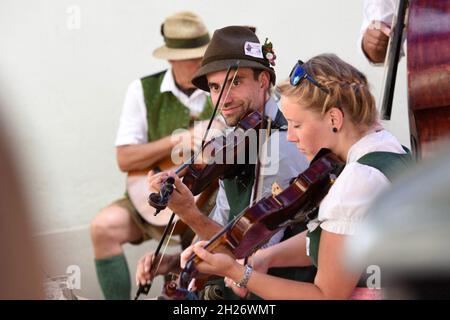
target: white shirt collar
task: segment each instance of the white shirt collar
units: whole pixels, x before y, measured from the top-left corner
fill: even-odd
[[[383,151],[399,153],[403,154],[405,152],[402,146],[396,138],[389,132],[383,129],[379,131],[373,132],[366,135],[359,140],[349,149],[347,157],[347,163],[355,162],[363,156],[368,153],[376,151]]]
[[[265,114],[266,116],[271,118],[274,121],[278,112],[279,108],[277,103],[273,97],[270,97],[267,101],[265,105]]]
[[[191,96],[187,97],[187,95],[183,92],[176,86],[172,71],[172,69],[168,68],[164,76],[160,87],[160,91],[163,92],[172,92],[172,94],[181,100],[189,99],[193,99],[200,95],[205,95],[203,91],[199,89],[197,89],[193,92]]]

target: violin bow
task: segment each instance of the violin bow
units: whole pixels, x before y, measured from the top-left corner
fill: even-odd
[[[169,237],[167,241],[166,242],[163,252],[159,259],[158,260],[159,253],[161,249],[165,239],[167,237],[168,231],[174,219],[175,215],[173,212],[168,223],[165,227],[164,232],[159,242],[156,250],[154,254],[154,259],[153,259],[149,269],[151,273],[154,268],[156,261],[159,260],[158,263],[155,273],[157,272],[164,256],[167,247],[171,237],[173,233],[177,222],[174,223]],[[151,288],[153,281],[151,278],[150,283],[143,285],[139,284],[134,300],[136,300],[139,298],[140,294],[148,294],[148,293]]]
[[[230,65],[227,69],[227,72],[217,101],[210,119],[206,130],[202,139],[201,147],[197,154],[193,155],[190,160],[178,168],[175,173],[177,174],[187,167],[189,164],[194,163],[195,160],[202,151],[208,134],[218,109],[220,105],[221,99],[229,77],[229,75],[232,69],[236,69],[232,79],[233,82],[238,72],[240,60],[238,60],[234,65]],[[168,223],[165,228],[154,255],[155,257],[152,262],[150,268],[150,273],[154,268],[157,260],[158,260],[158,264],[154,272],[156,273],[158,270],[166,251],[166,249],[176,227],[176,222],[174,223],[171,231],[169,237],[167,237],[170,226],[171,226],[175,216],[175,212],[172,212]],[[149,284],[141,285],[140,283],[135,295],[134,300],[137,300],[141,294],[148,294],[151,288],[154,279],[151,279]],[[162,253],[159,259],[158,258],[161,249],[164,242],[166,243]],[[231,87],[230,85],[227,92],[226,97],[228,97]]]
[[[222,99],[223,92],[229,77],[229,75],[232,69],[235,69],[235,72],[232,78],[232,83],[236,77],[239,68],[240,60],[237,60],[235,64],[231,65],[227,68],[227,72],[217,101],[210,119],[206,130],[202,139],[201,146],[200,150],[202,150],[206,141],[206,139],[215,117],[216,117],[217,110],[223,108],[219,105]],[[231,87],[230,85],[225,96],[225,101],[228,96],[230,92]]]
[[[264,143],[263,140],[263,136],[264,132],[260,127],[258,135],[259,136],[258,143],[257,161],[255,171],[255,180],[253,188],[251,200],[249,205],[253,205],[262,198],[263,183],[264,179],[261,175],[261,169],[262,157],[266,158],[267,152],[264,152],[263,148],[264,144],[267,148],[268,137],[270,136],[272,120],[269,115],[267,122],[266,133],[264,137]],[[262,119],[264,122],[265,114],[265,105],[264,103],[262,113]]]

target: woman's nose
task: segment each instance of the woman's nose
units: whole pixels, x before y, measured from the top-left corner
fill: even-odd
[[[287,140],[290,142],[297,142],[298,140],[297,136],[294,133],[291,125],[289,124],[288,123],[287,136]]]

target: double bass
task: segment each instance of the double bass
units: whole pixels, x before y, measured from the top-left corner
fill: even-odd
[[[434,151],[436,142],[449,136],[450,130],[450,2],[446,0],[399,0],[396,23],[393,25],[387,57],[387,75],[382,105],[382,118],[386,120],[390,119],[397,67],[403,32],[406,32],[407,46],[407,72],[408,94],[409,120],[411,147],[417,159],[429,157]]]

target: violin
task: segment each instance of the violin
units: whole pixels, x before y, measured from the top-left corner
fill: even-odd
[[[227,135],[214,138],[203,146],[200,161],[195,161],[195,156],[189,161],[178,168],[175,172],[178,176],[183,177],[183,183],[190,189],[194,196],[202,192],[211,188],[211,182],[226,178],[231,178],[245,174],[254,160],[252,156],[257,157],[257,150],[252,152],[252,141],[256,141],[252,137],[251,133],[256,131],[266,124],[267,120],[258,111],[250,111],[238,122],[233,131]],[[167,205],[174,188],[174,177],[168,177],[162,184],[159,192],[150,194],[148,200],[149,205],[156,209],[155,216],[160,211],[165,209]],[[142,293],[146,294],[149,290],[149,285],[144,286],[139,286],[136,298]],[[162,239],[165,238],[168,232],[168,228],[165,228]],[[172,223],[175,215],[173,213],[168,225]],[[156,253],[161,247],[162,241],[159,242]]]
[[[253,141],[250,132],[260,129],[265,122],[259,112],[255,111],[246,114],[238,123],[233,131],[227,135],[214,138],[204,145],[200,158],[189,164],[188,169],[183,178],[183,183],[186,184],[193,194],[196,195],[206,188],[210,183],[216,179],[229,179],[238,176],[246,171],[247,167],[256,161],[257,151],[252,153],[251,144]]]
[[[164,171],[173,170],[177,168],[171,160],[169,157],[162,160],[155,165],[145,170],[140,170],[130,171],[127,176],[127,190],[130,200],[136,209],[139,215],[147,222],[159,230],[162,235],[164,228],[168,225],[170,218],[172,212],[167,208],[162,208],[161,212],[156,217],[154,214],[155,210],[148,203],[148,195],[145,191],[148,189],[147,182],[147,175],[149,170],[153,170],[157,172]],[[200,193],[195,196],[196,206],[205,214],[209,214],[209,212],[212,208],[212,204],[215,200],[216,192],[218,188],[218,181],[213,180],[208,187],[207,187]],[[188,230],[188,226],[184,223],[176,216],[173,221],[176,225],[173,234],[176,235],[182,235]]]
[[[251,163],[251,158],[254,154],[256,162],[258,152],[253,153],[249,152],[252,140],[249,133],[254,132],[250,129],[259,129],[265,122],[265,117],[256,111],[250,111],[238,122],[233,131],[225,136],[218,137],[211,139],[208,143],[204,144],[208,131],[206,131],[202,142],[201,151],[180,167],[175,172],[178,176],[183,177],[183,181],[195,196],[210,187],[211,182],[215,181],[219,178],[231,178],[246,173]],[[166,208],[170,197],[174,189],[174,181],[173,177],[168,177],[161,185],[160,191],[156,193],[151,193],[148,198],[148,204],[156,209],[154,216]],[[157,255],[168,232],[169,227],[174,219],[175,214],[173,213],[170,218],[156,251]],[[225,86],[223,85],[207,130],[209,129],[218,107]],[[139,286],[135,299],[137,299],[141,293],[148,293],[151,285]],[[237,72],[239,62],[234,66],[230,66],[227,71],[224,82],[226,83],[231,69],[235,68]],[[150,268],[153,269],[156,259]]]
[[[345,167],[345,163],[328,149],[321,149],[306,170],[293,179],[288,187],[262,199],[246,209],[234,219],[212,238],[204,248],[211,252],[220,247],[231,253],[235,258],[239,259],[248,257],[262,246],[279,230],[293,224],[305,224],[316,217],[320,203],[327,193],[336,179]],[[190,282],[199,273],[194,266],[201,261],[194,253],[188,260],[179,280],[180,290],[173,289],[173,284],[170,292],[177,293],[173,296],[179,296],[187,289]]]
[[[250,111],[238,122],[233,131],[226,135],[213,138],[207,143],[203,147],[200,153],[184,164],[175,171],[178,176],[183,177],[183,182],[195,196],[208,188],[212,181],[219,179],[229,179],[244,174],[250,165],[256,163],[257,151],[257,143],[253,145],[256,139],[252,139],[252,134],[264,126],[267,122],[258,111]],[[150,194],[148,202],[153,207],[158,210],[164,210],[173,191],[174,178],[169,177],[161,184],[160,192]]]

